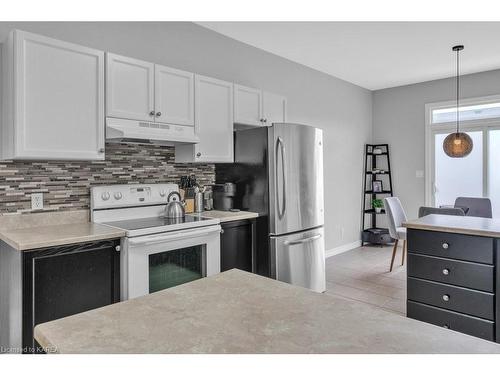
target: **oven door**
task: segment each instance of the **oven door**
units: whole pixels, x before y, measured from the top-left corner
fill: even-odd
[[[217,225],[167,233],[128,238],[124,238],[121,257],[121,301],[141,296],[178,285],[204,277],[220,273],[220,235],[221,227]]]

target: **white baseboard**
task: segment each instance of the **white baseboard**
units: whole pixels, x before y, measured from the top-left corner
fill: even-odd
[[[325,253],[325,258],[329,258],[329,257],[343,253],[361,246],[361,240],[359,240],[354,242],[350,243],[331,249],[327,250]]]

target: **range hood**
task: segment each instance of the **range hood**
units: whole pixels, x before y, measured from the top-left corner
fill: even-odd
[[[183,144],[192,144],[199,143],[199,138],[195,135],[193,126],[186,126],[167,124],[152,122],[131,120],[107,117],[106,120],[106,139],[108,142],[135,143],[153,143],[173,146]]]

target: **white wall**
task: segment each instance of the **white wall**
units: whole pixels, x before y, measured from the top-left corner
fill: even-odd
[[[154,62],[282,94],[287,96],[289,121],[310,124],[324,129],[325,207],[326,248],[330,249],[359,240],[360,223],[363,145],[371,140],[372,120],[372,93],[367,90],[226,37],[191,23],[158,22],[154,23],[105,23],[0,22],[0,41],[5,38],[9,30],[17,28],[108,51]]]
[[[380,142],[389,143],[391,148],[391,165],[393,172],[393,185],[395,193],[401,200],[409,218],[416,218],[419,207],[425,204],[425,183],[424,178],[416,178],[416,171],[425,169],[425,104],[430,103],[451,100],[455,99],[455,77],[376,91],[373,94],[373,138],[375,143]],[[461,97],[466,98],[477,97],[500,94],[500,69],[461,77]]]

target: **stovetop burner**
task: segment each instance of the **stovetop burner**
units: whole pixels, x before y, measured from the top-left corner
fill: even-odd
[[[108,222],[102,223],[129,231],[151,228],[160,227],[167,227],[171,225],[187,224],[192,223],[199,223],[205,221],[210,221],[210,218],[205,218],[198,216],[193,216],[187,215],[182,218],[171,218],[161,217],[141,218],[135,219],[116,221],[112,222]]]

